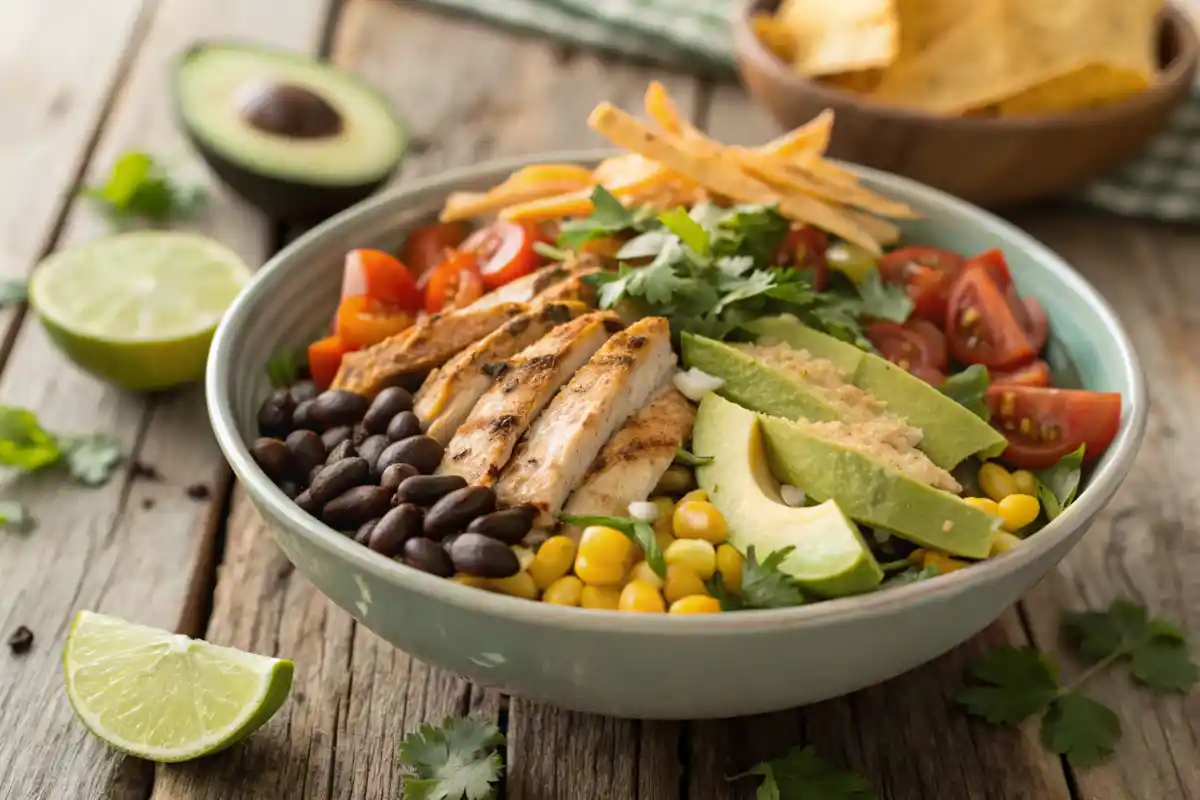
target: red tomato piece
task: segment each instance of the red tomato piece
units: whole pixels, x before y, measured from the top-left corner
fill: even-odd
[[[1051,374],[1049,366],[1044,360],[1039,359],[1010,371],[998,371],[990,373],[990,384],[1016,385],[1040,387],[1049,387],[1051,383]]]
[[[1002,251],[997,248],[992,248],[977,255],[967,260],[964,269],[974,266],[981,266],[988,270],[1001,292],[1008,292],[1013,283],[1006,259]]]
[[[322,390],[327,389],[332,383],[340,367],[342,356],[353,349],[348,347],[336,336],[330,336],[309,344],[307,352],[309,369],[312,379],[318,388]]]
[[[1029,340],[1030,345],[1035,352],[1040,352],[1044,347],[1048,337],[1048,316],[1039,302],[1033,297],[1021,298],[1018,294],[1004,255],[1001,250],[994,248],[977,255],[967,261],[964,270],[979,265],[988,271],[996,285],[1005,296],[1015,318]]]
[[[425,309],[430,313],[436,313],[450,308],[461,307],[479,298],[484,292],[484,283],[478,271],[476,258],[472,254],[461,251],[452,251],[450,255],[435,269],[427,273],[428,279],[425,285]]]
[[[1014,367],[1034,357],[1035,352],[1011,308],[987,269],[972,268],[963,272],[955,281],[951,290],[945,324],[945,332],[950,352],[956,360],[965,364],[981,364],[990,368],[1002,369]]]
[[[435,267],[443,261],[448,251],[457,247],[471,233],[469,228],[465,222],[452,222],[448,223],[438,223],[416,229],[410,233],[405,243],[401,256],[404,263],[414,275],[419,276]]]
[[[355,249],[346,254],[341,295],[342,299],[353,296],[368,296],[375,300],[407,310],[415,311],[421,307],[422,299],[415,280],[404,264],[393,256],[380,250],[366,249]]]
[[[533,250],[533,243],[542,240],[543,232],[533,223],[521,224],[500,220],[471,234],[461,245],[460,250],[475,256],[478,266],[478,273],[487,289],[494,289],[531,272],[541,264],[541,257]]]
[[[1120,428],[1121,398],[1120,394],[1026,386],[991,385],[985,397],[992,414],[991,423],[1005,435],[1010,443],[1001,458],[1012,466],[1025,469],[1043,469],[1051,466],[1083,444],[1085,448],[1084,462],[1092,462],[1099,458],[1115,437]]]
[[[1032,297],[1024,297],[1017,301],[1024,314],[1014,314],[1022,325],[1032,349],[1036,352],[1041,352],[1045,346],[1048,338],[1049,328],[1048,314],[1038,300]],[[1010,307],[1015,299],[1015,290],[1009,297]]]
[[[878,267],[884,281],[906,287],[907,294],[914,305],[913,315],[942,327],[944,323],[949,293],[954,281],[963,268],[964,260],[962,256],[952,251],[928,246],[910,246],[891,251],[883,256]]]
[[[336,317],[335,335],[348,347],[355,349],[371,346],[411,327],[414,321],[413,314],[402,309],[382,303],[366,296],[360,295],[344,298],[339,305]]]
[[[828,246],[828,237],[825,232],[814,227],[805,225],[791,228],[779,246],[773,260],[775,266],[794,266],[799,269],[809,269],[812,273],[812,286],[815,291],[824,291],[829,285],[830,271],[826,257]]]
[[[870,324],[865,331],[867,337],[875,346],[883,357],[910,372],[917,375],[917,369],[922,368],[927,375],[929,370],[940,373],[948,364],[946,341],[942,333],[931,323],[924,320],[911,320],[903,324],[883,321]]]

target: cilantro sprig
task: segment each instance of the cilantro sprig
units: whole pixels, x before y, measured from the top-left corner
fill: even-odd
[[[674,458],[674,462],[690,467],[703,466],[713,463],[714,458],[710,456],[698,456],[684,448],[678,448]]]
[[[504,773],[504,763],[496,748],[504,743],[504,737],[495,725],[479,718],[449,716],[438,726],[427,724],[406,736],[399,748],[399,760],[408,770],[403,779],[403,800],[492,800],[496,795],[496,785]]]
[[[863,776],[844,770],[821,757],[812,746],[793,747],[782,757],[760,763],[745,772],[726,778],[730,781],[756,776],[762,779],[757,789],[755,800],[874,800],[877,796],[871,785]]]
[[[967,671],[976,681],[955,699],[969,713],[994,724],[1014,726],[1041,712],[1041,739],[1050,750],[1065,756],[1075,766],[1092,766],[1111,754],[1121,734],[1120,720],[1112,710],[1077,691],[1084,682],[1120,662],[1128,662],[1133,678],[1154,693],[1187,693],[1200,677],[1200,669],[1192,662],[1183,632],[1170,621],[1150,617],[1144,607],[1126,600],[1116,600],[1107,611],[1068,613],[1063,620],[1064,631],[1090,665],[1073,682],[1061,683],[1057,664],[1052,658],[1033,647],[999,646],[972,664]]]
[[[203,187],[180,185],[171,178],[164,167],[150,154],[139,151],[129,151],[120,156],[112,166],[104,184],[84,188],[80,195],[95,201],[113,222],[122,223],[138,218],[159,224],[193,215],[206,199]]]
[[[665,579],[666,575],[666,562],[652,525],[642,520],[630,517],[625,517],[590,515],[560,515],[559,520],[582,527],[595,525],[610,527],[622,533],[643,551],[646,562],[658,576]]]
[[[1081,482],[1083,461],[1085,453],[1085,445],[1081,444],[1076,450],[1062,457],[1055,465],[1037,473],[1037,496],[1048,520],[1052,520],[1062,513],[1075,499]]]

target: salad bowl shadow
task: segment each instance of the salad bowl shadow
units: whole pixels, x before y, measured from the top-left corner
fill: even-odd
[[[1076,502],[1046,527],[1004,555],[934,579],[866,594],[790,608],[695,616],[632,614],[554,606],[486,592],[430,575],[377,555],[306,514],[266,477],[251,458],[247,444],[256,434],[256,410],[269,389],[265,368],[273,353],[283,346],[304,344],[335,308],[344,252],[359,247],[397,248],[407,231],[434,216],[449,191],[486,189],[520,166],[541,161],[595,163],[612,152],[586,151],[497,162],[452,172],[368,200],[307,233],[264,266],[230,309],[214,337],[206,379],[207,402],[214,431],[225,456],[287,556],[330,599],[384,639],[417,658],[498,690],[579,711],[646,719],[718,718],[766,712],[819,701],[886,680],[939,656],[984,628],[1049,572],[1081,538],[1127,474],[1143,435],[1147,402],[1143,376],[1134,351],[1116,316],[1100,294],[1058,256],[1012,225],[941,192],[900,177],[848,165],[872,188],[913,206],[924,218],[904,225],[907,239],[968,252],[1002,247],[1021,292],[1036,295],[1050,314],[1053,341],[1049,357],[1060,374],[1070,371],[1086,388],[1122,393],[1123,415],[1119,434],[1095,468]]]

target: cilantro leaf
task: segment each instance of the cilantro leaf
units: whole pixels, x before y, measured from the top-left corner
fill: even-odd
[[[1062,626],[1067,636],[1075,641],[1082,655],[1092,661],[1098,661],[1106,657],[1119,655],[1122,651],[1131,650],[1148,634],[1148,616],[1145,608],[1126,600],[1118,599],[1112,603],[1106,612],[1069,612],[1064,614]]]
[[[744,557],[740,598],[747,608],[779,608],[804,604],[806,600],[803,594],[790,577],[780,570],[780,565],[795,548],[790,546],[773,551],[760,563],[757,559],[754,546],[749,546]]]
[[[28,287],[26,282],[22,280],[5,280],[0,282],[0,308],[6,308],[26,301],[28,294]]]
[[[739,596],[731,591],[726,586],[720,571],[714,573],[713,577],[705,584],[710,594],[720,602],[723,611],[733,611],[740,610],[746,607]]]
[[[878,270],[869,270],[854,285],[862,302],[862,312],[868,316],[903,324],[913,311],[913,303],[903,287],[883,282]]]
[[[954,699],[972,715],[981,717],[993,724],[1016,725],[1032,714],[1042,709],[1057,697],[1059,689],[1055,666],[1043,654],[1033,647],[1016,648],[1010,645],[1002,645],[992,650],[969,666],[968,672],[983,685],[969,686]]]
[[[1041,736],[1043,743],[1052,751],[1066,756],[1072,765],[1082,767],[1094,765],[1112,753],[1116,742],[1121,734],[1120,720],[1112,710],[1097,702],[1081,695],[1071,693],[1058,698],[1052,705],[1042,721]]]
[[[870,783],[862,776],[845,770],[820,757],[812,746],[791,748],[783,757],[759,763],[747,771],[727,778],[732,781],[747,777],[761,777],[762,781],[756,794],[757,800],[873,800],[876,795]]]
[[[615,255],[618,260],[629,260],[655,257],[660,253],[671,234],[662,230],[652,230],[638,235],[624,244]]]
[[[1070,613],[1064,616],[1063,627],[1067,635],[1076,642],[1081,654],[1092,661],[1129,658],[1133,677],[1151,690],[1160,693],[1186,693],[1200,678],[1200,671],[1191,660],[1187,644],[1179,628],[1166,620],[1150,618],[1145,608],[1126,600],[1117,599],[1106,612]]]
[[[910,565],[891,575],[882,582],[880,589],[905,585],[933,578],[942,574],[935,564],[930,563],[923,566]]]
[[[714,459],[710,456],[698,456],[681,447],[677,449],[674,460],[679,463],[692,467],[708,465],[712,463]]]
[[[644,298],[647,303],[659,305],[668,303],[675,294],[685,291],[689,288],[689,280],[675,274],[676,265],[682,256],[682,246],[677,239],[667,240],[663,248],[653,261],[647,265],[629,271],[626,292]]]
[[[78,437],[67,437],[60,440],[69,472],[75,480],[86,485],[97,486],[107,483],[122,458],[121,441],[107,434],[96,433]]]
[[[961,371],[948,376],[941,386],[941,392],[969,410],[985,421],[990,420],[990,410],[985,401],[986,393],[990,382],[988,369],[982,365],[975,364],[967,367]]]
[[[118,221],[134,218],[141,218],[160,223],[179,217],[185,217],[194,212],[204,200],[203,188],[197,187],[181,187],[173,182],[163,167],[149,154],[138,151],[129,151],[120,156],[113,165],[105,184],[83,188],[81,195],[98,202],[109,217]]]
[[[1131,672],[1136,679],[1152,691],[1161,694],[1172,693],[1187,694],[1200,678],[1200,668],[1191,661],[1188,649],[1182,642],[1158,638],[1150,641],[1136,649],[1131,655]]]
[[[8,406],[0,406],[0,465],[12,467],[26,471],[34,471],[58,462],[63,454],[58,438],[44,429],[31,411],[23,408]]]
[[[1037,473],[1038,484],[1037,489],[1037,496],[1049,520],[1053,520],[1074,501],[1080,484],[1082,465],[1085,452],[1085,445],[1081,444],[1078,449],[1062,457],[1057,464]]]
[[[638,216],[602,186],[596,186],[589,197],[595,209],[588,217],[577,219],[568,219],[562,223],[556,243],[558,247],[569,250],[577,248],[591,240],[620,233],[626,230],[638,227],[639,221]]]
[[[9,500],[0,501],[0,529],[22,532],[26,532],[32,529],[34,525],[34,521],[23,504]]]
[[[297,381],[303,367],[307,361],[307,355],[304,348],[293,346],[282,346],[268,361],[266,367],[267,376],[273,388],[281,388],[289,386]]]
[[[403,797],[407,800],[489,800],[495,796],[495,783],[500,780],[504,766],[499,754],[495,751],[504,741],[504,737],[493,723],[473,717],[447,717],[439,727],[427,724],[406,736],[399,748],[399,761],[410,770],[403,780]]]
[[[679,238],[680,242],[702,258],[708,258],[711,254],[709,234],[703,227],[690,216],[684,207],[679,206],[662,213],[658,218],[663,227]]]
[[[666,562],[652,526],[647,522],[629,517],[602,516],[596,515],[560,515],[559,520],[582,527],[594,525],[610,527],[619,531],[641,548],[650,567],[659,577],[666,578]]]

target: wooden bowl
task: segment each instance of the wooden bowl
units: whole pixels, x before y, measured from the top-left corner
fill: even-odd
[[[1189,97],[1200,48],[1195,29],[1184,12],[1169,4],[1164,10],[1160,24],[1158,80],[1154,85],[1116,105],[1056,115],[1020,117],[969,117],[945,116],[875,104],[860,96],[838,90],[798,75],[766,48],[754,34],[751,24],[753,14],[774,11],[778,0],[746,0],[739,5],[732,22],[740,74],[750,92],[786,130],[797,127],[828,107],[837,114],[828,155],[906,176],[991,209],[1059,194],[1102,176],[1138,154],[1152,138],[1166,127],[1174,110]]]

